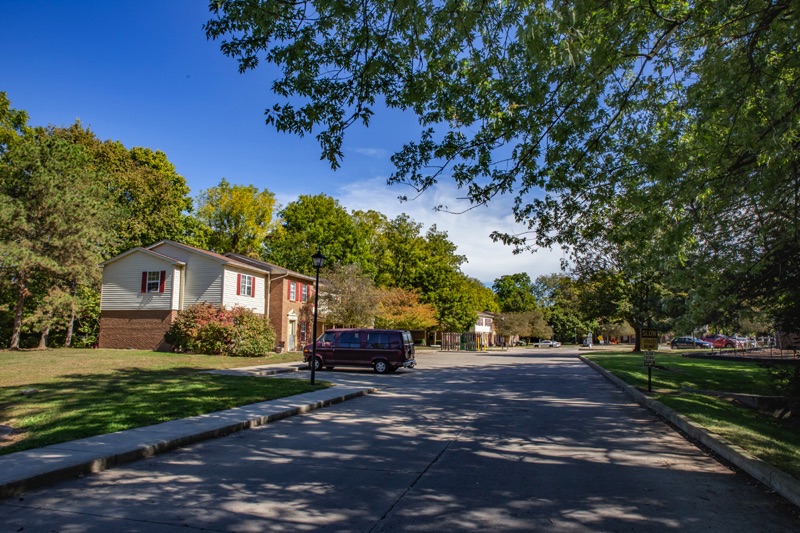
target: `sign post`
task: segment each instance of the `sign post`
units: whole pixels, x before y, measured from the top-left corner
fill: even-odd
[[[648,376],[648,392],[652,392],[651,380],[652,378],[652,369],[655,364],[655,354],[652,352],[645,352],[644,359],[643,363],[646,368],[647,366]]]
[[[658,339],[659,337],[657,328],[641,328],[640,343],[641,349],[645,351],[643,364],[648,369],[648,392],[652,392],[652,367],[655,366],[655,356],[654,352],[658,350]]]

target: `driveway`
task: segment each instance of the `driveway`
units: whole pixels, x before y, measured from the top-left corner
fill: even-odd
[[[421,353],[418,368],[381,376],[357,369],[318,373],[318,379],[379,387],[378,393],[183,449],[0,502],[0,531],[177,531],[552,531],[556,532],[623,531],[800,531],[797,510],[746,476],[732,472],[628,398],[576,358],[577,352],[563,348],[474,354]],[[308,379],[307,371],[289,379]]]

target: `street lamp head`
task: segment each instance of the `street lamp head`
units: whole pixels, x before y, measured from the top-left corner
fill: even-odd
[[[322,255],[320,251],[316,252],[312,257],[313,266],[317,269],[321,268],[324,264],[326,257]]]

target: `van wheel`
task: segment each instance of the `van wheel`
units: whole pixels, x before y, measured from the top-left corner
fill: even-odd
[[[322,359],[320,357],[316,357],[315,360],[314,365],[314,369],[315,371],[319,371],[322,369],[323,365]]]
[[[390,367],[387,361],[383,360],[377,360],[374,364],[374,371],[379,374],[384,374],[390,372]]]

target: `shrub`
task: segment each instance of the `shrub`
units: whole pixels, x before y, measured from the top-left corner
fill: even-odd
[[[214,355],[222,354],[236,356],[258,356],[273,350],[275,343],[275,333],[266,317],[254,314],[251,310],[243,308],[221,309],[211,304],[206,303],[194,305],[180,312],[165,335],[165,339],[175,350]]]
[[[242,308],[234,308],[232,312],[234,325],[232,329],[231,341],[226,348],[226,353],[233,356],[253,357],[262,355],[273,350],[275,346],[275,332],[266,316],[254,314],[251,310]]]

